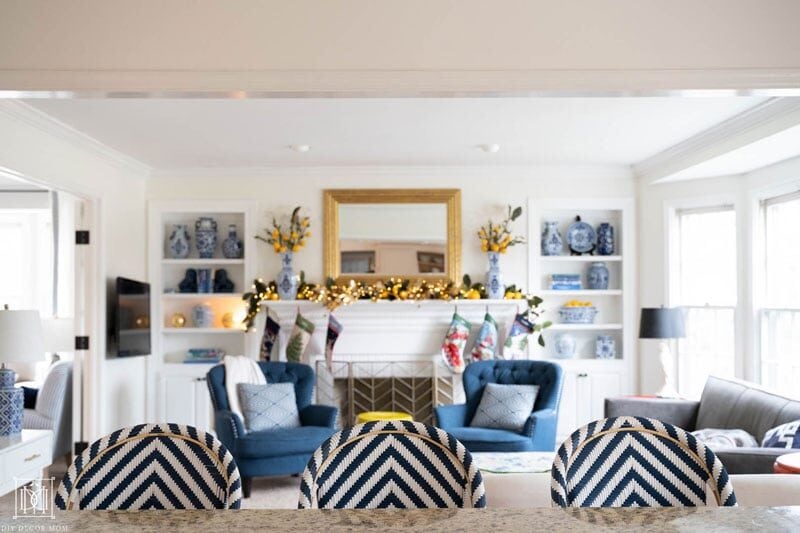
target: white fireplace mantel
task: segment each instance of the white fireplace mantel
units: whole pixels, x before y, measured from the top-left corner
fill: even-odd
[[[503,342],[516,313],[524,311],[528,304],[523,300],[469,300],[447,301],[432,300],[416,301],[376,301],[363,300],[334,310],[333,314],[343,327],[334,351],[334,360],[390,360],[395,361],[428,360],[439,351],[454,311],[472,323],[472,335],[466,347],[469,351],[488,310],[497,321],[499,333],[499,342]],[[330,311],[320,304],[301,300],[269,302],[262,305],[262,311],[257,317],[255,338],[260,342],[266,318],[264,310],[268,309],[277,317],[281,327],[279,337],[278,360],[285,360],[285,348],[298,312],[316,325],[304,361],[311,363],[323,355]]]

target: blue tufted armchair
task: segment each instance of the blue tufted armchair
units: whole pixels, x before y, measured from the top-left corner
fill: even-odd
[[[258,362],[266,378],[267,383],[294,383],[301,427],[285,429],[246,432],[242,421],[238,415],[230,411],[225,385],[225,367],[221,364],[214,367],[207,373],[207,382],[215,412],[215,430],[218,437],[233,455],[243,480],[242,487],[244,496],[249,498],[253,477],[261,476],[298,474],[303,472],[313,452],[334,433],[338,409],[332,406],[311,405],[311,398],[315,380],[312,368],[306,364],[278,362]]]
[[[466,399],[466,404],[444,405],[435,408],[436,424],[458,439],[471,452],[485,452],[549,451],[555,449],[555,433],[563,379],[561,366],[551,362],[526,360],[490,360],[470,364],[464,371],[463,382]],[[470,423],[476,411],[487,383],[536,385],[540,387],[535,401],[534,408],[520,433],[509,430],[477,427],[471,427]]]

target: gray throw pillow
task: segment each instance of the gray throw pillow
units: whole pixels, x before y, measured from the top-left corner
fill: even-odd
[[[534,406],[539,387],[535,385],[518,385],[489,383],[485,386],[480,403],[470,425],[474,427],[505,429],[516,431],[521,431]]]
[[[241,383],[236,386],[244,419],[245,428],[249,431],[257,431],[299,427],[300,423],[296,400],[294,383],[279,383],[262,385]]]
[[[743,447],[758,447],[758,443],[754,437],[742,429],[725,429],[707,428],[691,432],[695,437],[713,450],[719,449]]]

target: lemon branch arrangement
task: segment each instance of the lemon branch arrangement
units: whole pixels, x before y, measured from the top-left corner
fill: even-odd
[[[522,236],[513,236],[510,227],[512,222],[521,216],[523,207],[519,206],[513,209],[509,204],[506,218],[498,224],[494,223],[490,220],[485,225],[480,227],[477,234],[481,242],[481,250],[484,252],[493,252],[506,253],[508,247],[526,242]]]
[[[257,234],[255,238],[271,245],[276,253],[298,252],[303,248],[308,238],[311,237],[310,226],[310,220],[308,216],[300,216],[300,206],[294,208],[289,219],[288,225],[279,223],[275,217],[272,218],[272,229],[264,228],[265,237]]]

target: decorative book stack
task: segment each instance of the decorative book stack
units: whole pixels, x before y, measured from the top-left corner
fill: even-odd
[[[183,363],[190,364],[214,364],[219,363],[225,354],[224,350],[213,348],[197,348],[187,350],[187,356]]]
[[[552,274],[551,277],[550,290],[582,290],[582,282],[580,274]]]

